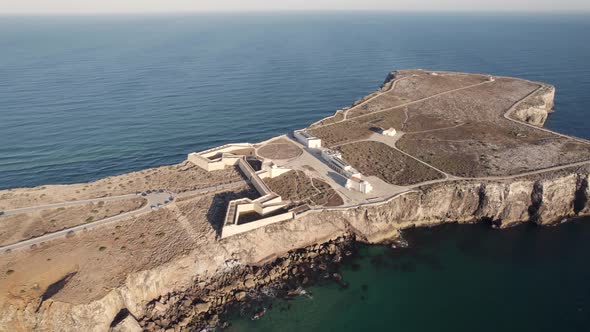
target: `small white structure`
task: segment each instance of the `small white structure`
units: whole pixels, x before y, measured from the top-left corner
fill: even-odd
[[[318,138],[312,135],[312,134],[305,130],[296,130],[298,131],[294,131],[294,136],[300,143],[309,148],[317,149],[321,148],[321,139]]]
[[[382,131],[382,135],[386,136],[390,136],[392,137],[396,135],[397,131],[393,128],[388,128],[390,129],[384,130]]]
[[[360,176],[360,172],[347,163],[342,157],[341,153],[333,150],[327,149],[323,149],[321,152],[321,156],[327,163],[331,168],[335,170],[339,173],[347,178],[349,177]]]
[[[345,187],[349,190],[354,190],[359,191],[366,194],[367,193],[371,192],[373,189],[372,185],[368,182],[364,180],[360,179],[360,177],[355,176],[353,177],[348,178]]]

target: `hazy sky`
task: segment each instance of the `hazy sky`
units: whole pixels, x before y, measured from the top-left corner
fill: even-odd
[[[590,0],[273,0],[125,0],[0,0],[0,14],[25,13],[48,14],[71,13],[134,13],[192,12],[207,11],[261,11],[284,10],[384,10],[407,11],[541,11],[545,12],[558,11],[590,12]]]

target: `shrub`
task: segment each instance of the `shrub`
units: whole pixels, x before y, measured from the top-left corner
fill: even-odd
[[[107,249],[105,246],[102,246],[98,248],[99,251],[103,251]]]

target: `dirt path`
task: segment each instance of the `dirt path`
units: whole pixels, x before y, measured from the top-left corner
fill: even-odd
[[[539,86],[536,90],[532,92],[516,103],[509,109],[503,114],[504,118],[512,122],[522,125],[554,135],[564,138],[570,139],[578,142],[584,144],[590,144],[590,141],[580,138],[571,136],[553,131],[544,127],[540,127],[521,121],[511,118],[510,116],[515,110],[518,106],[543,88],[543,86]]]
[[[5,251],[21,249],[56,239],[65,237],[79,231],[88,231],[100,226],[150,212],[153,206],[165,206],[170,203],[168,198],[171,196],[175,198],[201,194],[206,194],[217,191],[233,188],[244,184],[244,181],[237,181],[228,184],[213,186],[201,189],[185,192],[180,195],[168,192],[158,193],[151,193],[144,197],[149,201],[145,206],[139,209],[96,221],[71,227],[59,231],[12,244],[0,247],[0,251]],[[83,201],[77,201],[73,202],[64,202],[59,205],[52,204],[50,207],[54,207],[67,206],[71,203],[78,203]],[[24,209],[38,209],[46,206],[26,208]],[[120,199],[129,195],[117,196]],[[138,196],[132,193],[133,198]],[[83,202],[88,204],[88,201]]]
[[[495,81],[486,81],[482,82],[459,88],[443,92],[436,94],[420,99],[403,104],[364,114],[358,116],[352,119],[356,119],[373,115],[412,105],[426,101],[440,96],[464,90],[483,85],[492,83]],[[317,129],[326,127],[334,125],[349,120],[345,117],[344,119],[337,122],[332,123],[321,126],[317,126],[312,129]],[[371,98],[355,107],[361,106],[362,104],[367,102],[376,97],[381,95],[381,94]],[[348,111],[353,110],[352,109],[346,110]],[[390,90],[386,91],[389,92]]]
[[[109,201],[114,201],[125,200],[135,198],[139,196],[136,194],[128,194],[124,195],[114,196],[100,198],[90,199],[75,201],[70,201],[58,203],[44,205],[22,208],[7,210],[3,211],[5,216],[24,213],[29,213],[41,210],[54,208],[67,207],[86,204],[89,203],[94,203],[102,201],[106,202]]]

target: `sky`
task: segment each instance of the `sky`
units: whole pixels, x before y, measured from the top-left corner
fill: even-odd
[[[223,11],[294,11],[317,10],[363,10],[414,11],[476,11],[489,12],[507,11],[530,12],[590,12],[590,0],[274,0],[126,0],[0,0],[0,14],[98,14],[121,13],[181,13]]]

